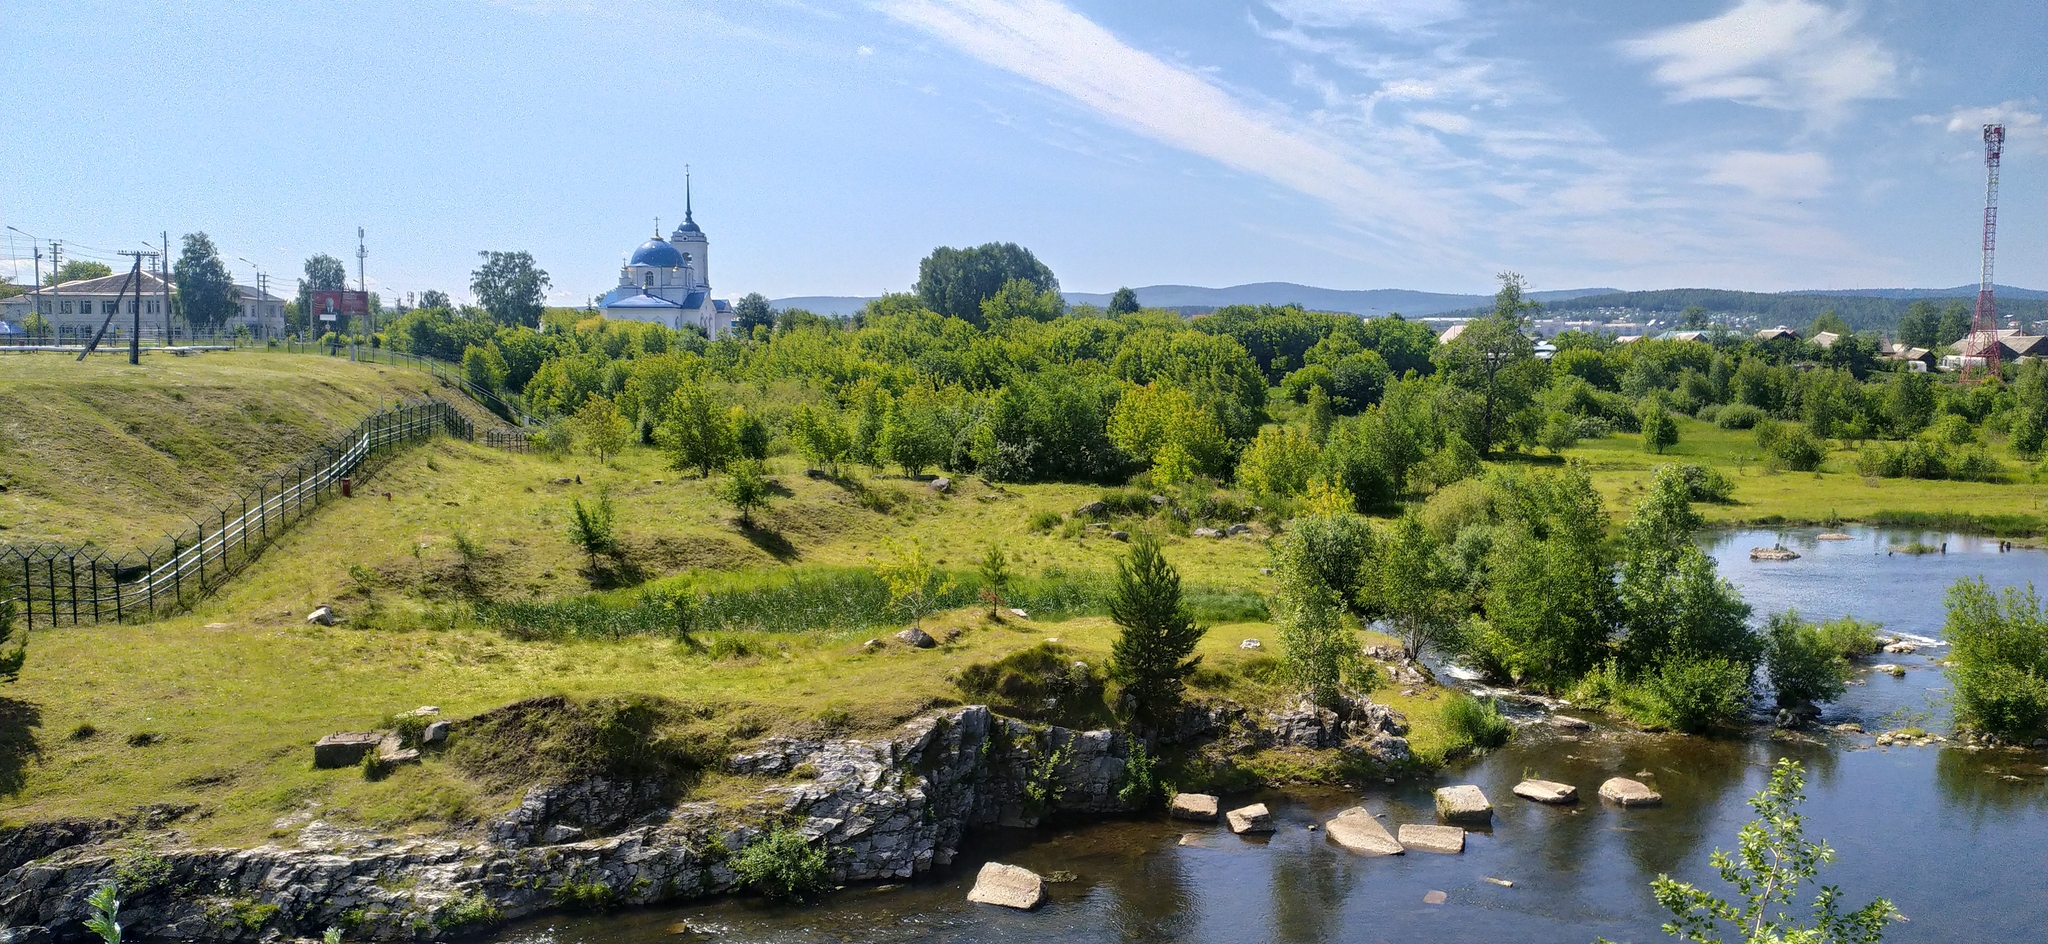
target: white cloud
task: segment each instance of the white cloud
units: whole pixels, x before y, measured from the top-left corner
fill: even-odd
[[[1895,56],[1879,42],[1857,30],[1858,15],[1851,9],[1838,10],[1811,0],[1743,0],[1719,16],[1666,29],[1619,44],[1622,51],[1633,58],[1656,62],[1653,77],[1670,88],[1674,101],[1721,99],[1762,107],[1803,112],[1818,126],[1830,127],[1842,119],[1852,102],[1894,95],[1899,67]]]
[[[1716,159],[1703,179],[1707,183],[1738,187],[1766,199],[1796,199],[1816,196],[1824,192],[1834,180],[1829,160],[1823,155],[1815,152],[1778,153],[1754,151],[1733,151]]]
[[[1473,123],[1470,117],[1462,114],[1440,111],[1421,111],[1410,113],[1407,117],[1413,123],[1445,133],[1462,135],[1471,134],[1473,127]]]
[[[870,56],[874,54],[873,48],[866,45],[861,45],[856,48],[857,55],[864,56]]]
[[[885,0],[880,7],[889,15],[926,32],[970,56],[1054,90],[1133,131],[1326,202],[1350,219],[1376,222],[1386,227],[1375,235],[1391,242],[1397,228],[1447,233],[1444,207],[1391,178],[1391,173],[1366,167],[1344,144],[1271,111],[1253,107],[1191,69],[1169,63],[1126,44],[1104,28],[1053,0]]]
[[[1393,31],[1409,31],[1462,17],[1465,13],[1463,0],[1266,0],[1266,4],[1280,16],[1299,26],[1316,28],[1351,27],[1369,24]]]
[[[1997,105],[1985,106],[1959,106],[1946,113],[1916,115],[1913,120],[1917,123],[1943,125],[1948,133],[1966,133],[1973,139],[1979,139],[1984,124],[2004,124],[2006,132],[2005,152],[2041,153],[2048,140],[2043,134],[2043,114],[2030,110],[2020,101],[2010,100]]]

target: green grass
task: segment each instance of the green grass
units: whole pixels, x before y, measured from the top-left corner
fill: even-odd
[[[1844,448],[1832,450],[1817,473],[1779,472],[1766,469],[1752,430],[1722,430],[1712,424],[1680,418],[1681,441],[1662,456],[1642,451],[1640,435],[1618,434],[1585,442],[1564,452],[1564,458],[1583,462],[1617,521],[1640,498],[1657,466],[1693,462],[1721,470],[1736,485],[1732,503],[1698,505],[1711,525],[1838,524],[1848,522],[1949,529],[2015,537],[2048,534],[2048,486],[2035,480],[2037,468],[2000,445],[1991,451],[2006,467],[2009,481],[1993,483],[1867,478],[1856,473],[1857,450]]]

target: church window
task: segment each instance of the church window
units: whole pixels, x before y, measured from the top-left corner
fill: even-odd
[[[644,286],[651,288],[654,284],[654,273],[650,270],[644,274]]]

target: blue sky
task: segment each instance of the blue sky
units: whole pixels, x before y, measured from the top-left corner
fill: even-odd
[[[386,294],[439,287],[463,298],[477,249],[528,249],[553,276],[557,303],[576,303],[613,285],[623,253],[682,216],[684,163],[694,168],[697,218],[712,239],[711,278],[719,295],[869,294],[907,288],[930,247],[1012,239],[1037,251],[1070,290],[1105,291],[1120,285],[1294,281],[1330,287],[1489,291],[1495,271],[1518,269],[1538,288],[1703,286],[1759,290],[1955,285],[1977,281],[1983,121],[2007,122],[1999,282],[2048,285],[2048,101],[2048,5],[2035,0],[1712,0],[1239,0],[1235,2],[1056,0],[338,2],[267,4],[0,0],[8,40],[0,74],[0,221],[101,259],[161,232],[209,231],[242,277],[251,258],[288,284],[306,255],[324,250],[353,262],[355,227],[369,230],[371,287]],[[6,231],[0,255],[26,257],[27,240]]]

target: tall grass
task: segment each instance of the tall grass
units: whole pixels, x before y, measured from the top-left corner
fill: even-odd
[[[612,639],[644,635],[680,637],[699,632],[797,633],[820,630],[860,631],[896,626],[908,618],[890,606],[887,585],[869,569],[818,567],[789,572],[665,580],[641,590],[584,595],[543,601],[481,603],[476,610],[478,621],[521,639],[595,638]],[[1107,613],[1108,574],[1050,569],[1038,576],[1013,578],[1005,597],[1010,606],[1026,611],[1033,619],[1053,621]],[[1206,622],[1252,621],[1267,618],[1266,602],[1258,593],[1218,587],[1190,587],[1185,598],[1196,619]],[[975,604],[982,584],[976,572],[952,572],[951,587],[937,598],[941,611]]]

